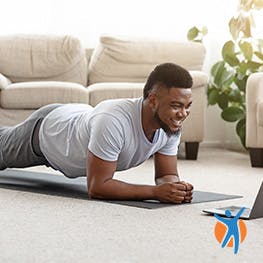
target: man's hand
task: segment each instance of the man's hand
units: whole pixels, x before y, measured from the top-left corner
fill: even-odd
[[[192,198],[192,193],[193,187],[191,184],[181,181],[180,180],[177,168],[177,156],[173,154],[173,156],[157,153],[154,155],[155,169],[155,180],[156,186],[154,190],[155,199],[162,201],[160,202],[182,203],[186,202],[187,203],[191,202]]]
[[[191,184],[183,182],[179,182],[175,183],[169,182],[170,183],[165,183],[155,186],[154,193],[155,198],[160,201],[162,202],[175,203],[180,204],[184,202],[191,202],[192,198],[192,193],[193,187]]]
[[[186,194],[184,202],[188,202],[187,203],[191,202],[192,198],[193,190],[193,185],[192,185],[189,183],[182,181],[179,182],[184,185],[185,185],[186,189]]]

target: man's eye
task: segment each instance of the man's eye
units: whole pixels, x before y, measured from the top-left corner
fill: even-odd
[[[172,105],[171,107],[175,109],[177,109],[181,107],[180,105]]]

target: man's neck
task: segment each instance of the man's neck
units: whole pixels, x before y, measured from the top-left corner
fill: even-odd
[[[145,135],[150,142],[152,142],[155,132],[158,128],[156,123],[153,117],[153,114],[151,108],[150,108],[148,103],[147,100],[144,100],[142,106],[142,113],[141,111],[142,116],[141,117],[143,130],[145,134]]]

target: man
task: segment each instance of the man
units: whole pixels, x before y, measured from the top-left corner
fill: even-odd
[[[191,201],[193,185],[180,181],[177,168],[177,152],[180,139],[182,123],[189,114],[192,101],[192,79],[188,71],[174,63],[165,63],[157,66],[150,74],[145,85],[142,98],[132,99],[120,99],[103,101],[94,108],[88,105],[80,104],[53,104],[45,106],[36,111],[24,122],[14,127],[0,127],[0,169],[15,167],[26,167],[38,165],[46,165],[60,171],[68,177],[72,178],[80,176],[87,176],[88,188],[88,193],[91,198],[105,199],[134,200],[154,199],[162,202],[181,203]],[[152,155],[154,156],[155,176],[156,186],[129,184],[112,178],[116,171],[125,170],[138,165],[148,159]]]

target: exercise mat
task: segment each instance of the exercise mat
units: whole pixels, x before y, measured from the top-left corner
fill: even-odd
[[[90,201],[95,201],[88,198],[87,191],[87,181],[85,177],[70,179],[62,175],[53,174],[49,173],[35,172],[25,170],[7,169],[0,172],[0,188],[38,193],[43,194],[67,197],[71,198],[75,198],[86,199]],[[193,198],[191,204],[205,202],[218,201],[243,197],[239,195],[230,195],[210,192],[198,191],[195,190],[193,193]],[[108,201],[94,200],[97,201],[106,202],[123,205],[152,209],[177,205],[175,204],[168,204],[153,200],[137,201],[126,201],[106,200]]]

